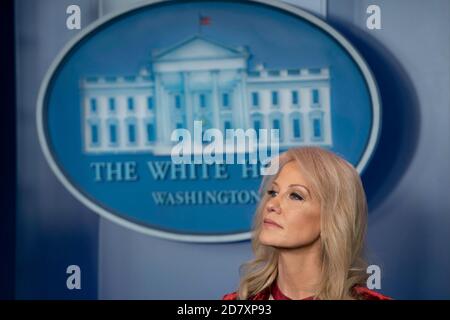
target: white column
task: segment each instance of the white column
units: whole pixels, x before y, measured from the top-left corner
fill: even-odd
[[[329,85],[322,89],[324,93],[322,97],[324,114],[324,124],[325,136],[325,140],[328,145],[333,145],[332,129],[330,103],[330,89]]]
[[[249,116],[248,99],[248,95],[246,83],[247,79],[247,75],[245,70],[238,70],[241,80],[240,92],[241,94],[242,107],[241,114],[242,114],[243,128],[245,130],[251,126],[250,123]]]
[[[216,71],[212,71],[211,75],[213,80],[212,101],[213,117],[213,127],[219,129],[221,129],[220,120],[219,99],[218,80],[218,71],[214,70]]]
[[[190,73],[186,72],[183,72],[182,76],[183,82],[183,88],[185,99],[186,120],[187,124],[187,128],[193,135],[193,108],[190,89]]]
[[[163,98],[162,91],[162,87],[160,78],[160,74],[156,73],[155,76],[155,101],[156,117],[157,121],[156,125],[157,129],[157,139],[160,144],[166,145],[170,143],[170,109],[169,111],[170,105],[165,105]]]

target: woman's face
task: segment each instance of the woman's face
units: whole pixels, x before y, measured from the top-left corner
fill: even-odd
[[[268,200],[263,211],[263,224],[259,239],[262,244],[282,248],[296,248],[306,246],[316,241],[320,235],[320,204],[317,199],[312,198],[311,190],[303,176],[298,165],[294,161],[290,161],[283,166],[277,177],[268,189]]]

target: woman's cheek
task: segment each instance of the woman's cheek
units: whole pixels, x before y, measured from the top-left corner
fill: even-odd
[[[316,237],[317,231],[317,226],[318,226],[316,217],[304,215],[296,219],[295,223],[291,224],[289,229],[291,234],[296,235],[297,242],[301,242],[305,243],[310,241],[311,239]]]

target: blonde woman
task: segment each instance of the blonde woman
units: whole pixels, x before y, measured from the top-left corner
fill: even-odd
[[[242,265],[242,273],[238,291],[222,296],[224,300],[281,300],[322,299],[363,299],[384,300],[389,298],[366,288],[366,265],[362,257],[367,220],[367,205],[364,191],[359,175],[351,164],[329,151],[316,147],[304,147],[291,149],[279,156],[279,169],[276,175],[265,177],[261,189],[261,200],[255,216],[252,243],[255,259]]]

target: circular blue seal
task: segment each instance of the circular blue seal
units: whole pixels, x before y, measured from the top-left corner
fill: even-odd
[[[252,219],[259,196],[257,191],[262,177],[257,165],[249,163],[173,163],[171,156],[174,147],[173,131],[182,129],[192,133],[195,141],[196,122],[204,129],[231,130],[251,130],[278,129],[280,152],[294,146],[315,145],[329,149],[343,156],[362,173],[374,150],[380,130],[380,102],[375,81],[362,57],[346,39],[322,20],[296,7],[287,4],[259,1],[155,1],[134,7],[126,12],[108,16],[88,27],[70,42],[53,62],[42,84],[37,105],[37,122],[40,144],[52,170],[67,189],[86,206],[106,218],[139,232],[174,240],[200,242],[223,242],[249,239]],[[200,132],[200,146],[204,143]]]

